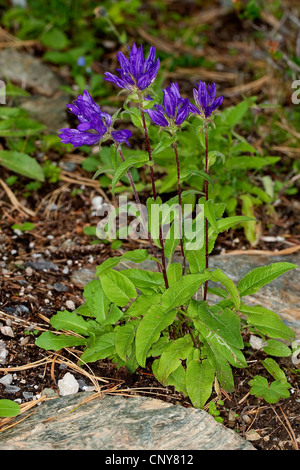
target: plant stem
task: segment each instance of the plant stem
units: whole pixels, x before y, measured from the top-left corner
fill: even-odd
[[[139,103],[139,108],[142,120],[145,138],[146,144],[147,149],[149,157],[149,160],[152,164],[150,167],[151,178],[152,186],[152,191],[154,200],[156,200],[157,196],[156,195],[155,178],[154,176],[153,161],[152,157],[150,143],[147,128],[144,114],[141,103]]]
[[[130,182],[134,195],[137,205],[141,205],[140,199],[133,180],[131,174],[129,170],[127,170],[127,176]],[[153,240],[148,230],[147,232],[148,238],[152,251],[154,257],[157,258],[156,252],[155,250]],[[116,143],[116,147],[118,151],[122,161],[124,162],[125,160],[124,156],[120,147]],[[140,213],[142,220],[142,222],[145,228],[147,227],[143,212],[141,209]],[[160,273],[161,271],[161,266],[157,261],[157,266]]]
[[[150,143],[145,118],[143,110],[141,103],[139,103],[139,108],[142,120],[145,138],[147,150],[148,152],[149,160],[152,164],[150,167],[152,187],[152,191],[154,200],[155,202],[157,198],[156,192],[154,172],[153,166],[153,161],[151,151]],[[162,271],[164,279],[166,290],[169,286],[167,277],[165,256],[164,245],[162,234],[162,228],[160,225],[159,230],[159,240],[161,245],[162,265]]]
[[[182,271],[182,275],[185,275],[186,261],[184,252],[184,248],[182,234],[182,201],[181,194],[180,171],[180,166],[178,154],[177,145],[175,141],[173,144],[176,159],[177,171],[177,180],[178,194],[178,198],[180,209],[179,219],[180,229],[180,242],[181,252],[183,260]]]
[[[207,269],[209,265],[208,256],[208,221],[206,217],[205,218],[205,249],[206,269]],[[208,136],[206,124],[205,124],[204,128],[205,136],[205,172],[208,176]],[[207,280],[204,285],[204,289],[203,300],[206,301],[207,296],[207,292],[208,282]],[[208,200],[208,180],[205,180],[205,198],[207,202]]]

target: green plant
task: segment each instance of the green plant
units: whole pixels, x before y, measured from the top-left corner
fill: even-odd
[[[72,113],[78,116],[80,123],[76,129],[62,129],[60,136],[63,142],[78,147],[112,140],[111,151],[105,151],[111,160],[106,162],[112,177],[111,186],[113,193],[122,177],[130,185],[136,204],[121,201],[117,212],[126,210],[140,227],[150,249],[136,249],[106,260],[97,269],[97,278],[84,287],[84,304],[73,312],[59,312],[51,318],[50,323],[54,330],[42,333],[36,340],[36,346],[55,351],[65,347],[80,346],[84,348],[79,360],[80,365],[108,358],[119,367],[125,366],[132,372],[150,361],[154,375],[164,386],[171,386],[189,398],[195,407],[202,408],[212,395],[214,385],[232,393],[234,389],[234,369],[249,367],[244,353],[245,346],[244,335],[250,333],[259,335],[264,339],[264,354],[279,357],[293,354],[291,349],[279,340],[293,341],[294,333],[276,313],[262,306],[247,305],[245,298],[252,295],[281,275],[297,267],[293,263],[281,262],[259,267],[246,274],[235,284],[222,270],[209,268],[209,258],[219,234],[238,224],[252,222],[253,218],[246,215],[224,217],[225,203],[214,200],[214,183],[210,169],[217,162],[227,165],[221,150],[211,150],[213,142],[220,140],[225,148],[231,135],[228,131],[241,119],[252,100],[244,101],[239,108],[226,110],[223,122],[217,115],[217,109],[222,103],[222,97],[216,98],[216,86],[200,83],[194,91],[195,104],[181,97],[177,83],[163,90],[162,105],[149,96],[149,87],[155,79],[159,64],[155,59],[155,50],[151,47],[148,58],[144,59],[142,46],[138,49],[135,44],[129,52],[129,59],[120,54],[119,59],[121,66],[120,77],[106,73],[107,79],[129,93],[123,110],[144,137],[146,150],[133,155],[124,153],[121,144],[128,143],[132,133],[128,130],[115,131],[114,126],[121,113],[111,116],[101,110],[86,90],[70,107]],[[175,163],[175,175],[171,175],[171,181],[177,189],[177,194],[164,202],[158,192],[155,158],[164,151],[168,151]],[[141,168],[148,173],[152,194],[143,207],[131,169]],[[112,214],[106,218],[102,228],[95,231],[100,239],[105,235],[105,230],[115,219],[117,211],[112,207]],[[196,120],[190,127],[191,134],[186,145],[183,137],[191,112]],[[262,393],[258,385],[263,385],[263,395],[272,400],[266,392],[265,380],[252,383],[252,393]],[[156,145],[151,145],[151,137],[154,132],[151,122],[159,126],[160,140]],[[271,392],[276,392],[283,396],[287,386],[281,382],[270,387]],[[182,184],[193,179],[199,183],[194,190],[182,190]],[[133,225],[119,228],[118,236],[125,239]],[[188,164],[182,168],[181,155],[186,152],[190,151]],[[183,263],[175,262],[173,255],[179,246]],[[209,294],[216,294],[221,300],[214,305],[209,302]],[[153,269],[139,269],[138,264],[153,262]],[[272,362],[266,362],[268,370],[280,375]],[[190,149],[200,142],[194,161]],[[239,152],[250,151],[245,142],[241,142]],[[203,160],[203,169],[198,168],[198,154]],[[222,132],[215,126],[223,124]]]
[[[0,399],[0,417],[12,417],[17,416],[20,412],[20,405],[14,401],[7,399]]]

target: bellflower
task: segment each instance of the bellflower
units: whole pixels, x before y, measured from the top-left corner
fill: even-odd
[[[119,73],[120,77],[114,75],[109,72],[105,72],[105,80],[112,82],[120,88],[127,89],[131,91],[141,90],[142,91],[148,87],[155,79],[159,68],[160,62],[158,58],[155,62],[155,47],[151,47],[147,59],[144,58],[143,48],[142,44],[138,49],[134,43],[131,50],[128,45],[129,57],[127,59],[121,51],[116,55],[120,64],[120,68],[115,70]]]
[[[112,117],[108,114],[102,111],[99,105],[96,104],[88,92],[84,89],[83,95],[79,95],[75,101],[67,106],[72,113],[77,116],[80,123],[76,129],[65,128],[59,129],[61,141],[66,144],[70,143],[77,147],[84,145],[94,145],[104,138],[111,138],[118,143],[125,143],[130,146],[128,140],[132,134],[130,130],[113,131],[111,127],[112,125]]]
[[[163,127],[168,127],[172,129],[176,126],[180,126],[188,116],[189,112],[189,100],[182,98],[179,91],[179,87],[177,83],[171,83],[170,87],[163,90],[163,105],[155,104],[152,109],[145,110],[148,114],[152,121],[157,125]]]
[[[216,91],[216,84],[212,83],[207,85],[205,82],[200,81],[198,85],[198,90],[193,88],[193,94],[196,105],[190,104],[190,112],[199,115],[204,119],[211,117],[212,113],[222,104],[223,100],[223,95],[215,99]]]

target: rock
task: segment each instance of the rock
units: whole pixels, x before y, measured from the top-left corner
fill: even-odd
[[[0,50],[0,70],[4,70],[5,79],[17,84],[28,90],[33,90],[33,92],[43,96],[50,97],[56,93],[65,82],[62,78],[55,74],[49,66],[45,64],[38,58],[30,54],[18,51],[11,48]]]
[[[6,336],[8,336],[14,338],[14,334],[12,328],[9,326],[2,326],[0,329],[1,333]]]
[[[250,335],[250,337],[249,341],[250,345],[254,350],[258,350],[262,349],[264,345],[264,341],[259,337],[254,335]]]
[[[69,291],[68,290],[68,286],[65,285],[58,282],[54,283],[53,286],[54,290],[61,293]]]
[[[89,402],[78,406],[83,400],[93,395],[89,393],[81,393],[67,397],[62,397],[42,402],[38,409],[25,419],[1,433],[0,450],[99,450],[187,450],[255,450],[251,443],[246,441],[232,430],[226,428],[206,412],[192,407],[186,408],[180,405],[173,405],[156,399],[141,397],[104,396],[102,399],[96,398]]]
[[[4,390],[5,392],[10,394],[14,394],[20,391],[20,387],[12,385],[7,385]]]
[[[66,303],[66,305],[67,309],[72,311],[75,310],[76,307],[74,302],[72,300],[68,300]]]
[[[55,264],[50,261],[47,261],[42,258],[40,258],[36,261],[31,261],[24,263],[25,267],[30,267],[35,270],[51,270],[58,271],[59,269],[59,267]]]
[[[77,381],[73,375],[68,372],[64,375],[63,379],[58,380],[59,393],[61,396],[72,395],[70,394],[75,394],[77,393],[79,389],[79,385]]]
[[[6,374],[8,375],[4,375],[0,380],[0,382],[1,384],[6,386],[11,385],[12,381],[13,381],[13,377],[12,374]]]
[[[95,269],[88,269],[84,268],[73,271],[72,275],[71,276],[71,282],[75,285],[81,287],[83,287],[95,278],[96,274],[96,267],[93,268]]]
[[[5,70],[4,77],[0,77],[5,80],[9,80],[13,83],[29,91],[30,97],[16,97],[17,104],[28,112],[32,118],[47,126],[48,132],[55,133],[62,127],[69,127],[67,123],[66,105],[70,99],[68,94],[61,90],[61,86],[66,84],[65,80],[52,70],[50,66],[42,62],[40,58],[34,56],[28,53],[18,51],[11,48],[0,50],[0,70]]]
[[[0,364],[4,364],[6,362],[6,358],[9,353],[10,352],[6,349],[6,345],[4,341],[0,340]]]

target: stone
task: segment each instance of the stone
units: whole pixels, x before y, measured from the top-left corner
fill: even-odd
[[[76,394],[79,390],[79,383],[71,373],[67,372],[64,376],[62,380],[61,378],[58,382],[59,394],[62,396],[70,395],[72,394]]]
[[[35,270],[51,270],[58,271],[59,269],[57,265],[50,261],[47,261],[42,258],[40,258],[36,261],[29,261],[25,263],[25,267],[30,267]]]
[[[1,384],[6,386],[11,385],[11,384],[13,380],[13,378],[12,374],[7,374],[2,377],[1,376],[0,382]]]
[[[53,286],[54,290],[61,293],[69,291],[68,290],[68,286],[65,285],[58,282],[54,283]]]
[[[67,121],[66,104],[69,103],[70,98],[68,94],[61,90],[62,85],[67,85],[66,81],[59,75],[53,71],[49,65],[43,63],[41,59],[25,52],[22,52],[9,48],[0,51],[0,70],[5,72],[0,77],[0,79],[6,81],[8,80],[30,92],[30,96],[26,97],[17,97],[15,98],[18,105],[29,113],[30,117],[36,120],[47,127],[48,132],[56,134],[59,129],[65,127],[69,127]]]
[[[6,348],[6,345],[4,341],[0,340],[0,364],[5,364],[6,360],[7,355],[8,357],[9,352]]]
[[[71,275],[71,282],[75,285],[82,288],[95,278],[96,274],[96,266],[92,269],[83,268],[73,271]]]
[[[1,333],[6,336],[8,336],[14,338],[14,334],[12,328],[9,326],[2,326],[0,329]]]
[[[80,393],[67,397],[62,397],[42,402],[38,409],[24,420],[1,433],[0,450],[143,450],[238,450],[255,450],[252,444],[244,439],[232,430],[215,421],[213,417],[206,412],[192,407],[187,408],[180,405],[175,405],[151,398],[141,397],[104,396],[102,399],[96,398],[79,406],[92,393]]]

